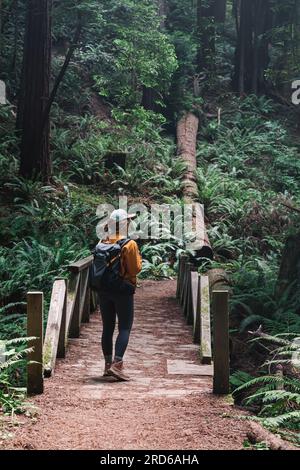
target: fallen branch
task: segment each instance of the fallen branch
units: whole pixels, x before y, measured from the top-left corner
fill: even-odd
[[[294,206],[291,202],[287,201],[280,201],[281,204],[287,208],[298,213],[300,213],[300,208]]]
[[[260,325],[258,329],[255,331],[248,331],[249,334],[255,336],[263,338],[269,338],[267,339],[271,338],[271,336],[265,333],[263,333],[262,329],[262,325]]]
[[[275,435],[261,426],[259,423],[254,422],[250,422],[250,429],[247,433],[247,438],[251,444],[257,444],[262,442],[266,443],[267,447],[271,450],[295,450],[295,447],[289,443],[285,441],[280,437]]]

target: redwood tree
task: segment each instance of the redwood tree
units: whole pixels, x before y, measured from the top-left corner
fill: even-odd
[[[20,174],[25,177],[30,178],[36,178],[40,177],[45,181],[49,180],[51,173],[51,167],[49,151],[49,139],[50,129],[49,116],[46,112],[47,104],[49,97],[51,54],[51,18],[52,0],[28,0],[27,7],[27,15],[24,48],[24,52],[23,69],[20,100],[17,120],[21,133],[21,151]]]
[[[214,71],[215,67],[215,45],[216,27],[218,23],[224,23],[226,18],[226,14],[227,0],[197,0],[197,27],[198,45],[197,60],[198,72],[200,73],[204,71]]]
[[[267,33],[272,28],[273,16],[270,0],[255,0],[251,1],[245,0],[235,0],[235,12],[238,38],[237,42],[235,64],[235,69],[233,81],[234,89],[242,95],[245,93],[259,93],[264,91],[265,87],[265,80],[264,75],[269,63],[269,42]]]

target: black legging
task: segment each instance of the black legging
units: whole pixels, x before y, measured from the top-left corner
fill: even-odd
[[[128,345],[131,330],[133,325],[134,309],[133,295],[118,295],[106,293],[101,293],[99,297],[103,326],[102,339],[102,348],[105,358],[111,357],[113,353],[113,338],[116,322],[116,316],[118,319],[118,328],[119,332],[115,346],[115,360],[122,360]]]

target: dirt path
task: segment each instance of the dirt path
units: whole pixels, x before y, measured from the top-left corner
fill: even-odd
[[[240,413],[223,399],[211,395],[212,378],[208,375],[212,371],[199,366],[197,347],[191,344],[191,331],[186,325],[175,298],[175,281],[144,281],[136,296],[136,318],[126,362],[133,381],[126,383],[117,383],[109,379],[101,379],[103,364],[100,349],[101,322],[98,314],[92,315],[91,322],[83,327],[80,339],[70,341],[67,359],[59,362],[53,378],[47,380],[45,394],[31,400],[38,409],[37,420],[22,418],[13,438],[5,441],[5,448],[32,449],[95,449],[100,450],[127,449],[163,449],[167,450],[180,449],[242,449],[248,427],[246,422],[235,419]]]

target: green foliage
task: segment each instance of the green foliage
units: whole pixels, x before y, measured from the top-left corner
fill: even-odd
[[[109,5],[104,1],[102,6],[103,24],[98,33],[101,38],[99,45],[95,45],[94,40],[81,50],[79,55],[82,62],[93,67],[94,75],[94,89],[103,97],[107,98],[123,107],[132,107],[141,103],[143,87],[155,90],[160,94],[168,92],[169,84],[173,73],[177,67],[177,61],[174,49],[167,35],[159,28],[160,20],[155,3],[149,0],[128,0],[124,1],[114,0]]]
[[[243,372],[237,372],[232,376],[231,380],[235,386],[234,395],[242,393],[248,394],[244,401],[246,405],[259,410],[258,416],[260,421],[267,427],[272,429],[283,428],[299,432],[300,430],[300,395],[299,374],[294,364],[293,359],[299,358],[299,344],[295,341],[293,342],[294,335],[278,335],[273,337],[268,335],[261,340],[269,345],[280,344],[280,346],[270,350],[270,355],[271,359],[266,362],[267,373],[258,377],[249,379]],[[271,373],[272,369],[275,371],[279,370],[280,373]]]
[[[20,374],[20,368],[23,368],[26,364],[26,356],[32,349],[27,347],[26,342],[31,338],[21,338],[10,340],[5,342],[5,350],[0,358],[4,358],[4,360],[0,362],[0,408],[4,414],[24,413],[26,406],[25,401],[26,392],[25,388],[16,387],[16,383]]]
[[[159,279],[162,278],[170,278],[176,274],[170,263],[172,261],[173,265],[174,264],[178,251],[178,244],[170,242],[162,242],[157,244],[149,243],[143,245],[141,249],[141,253],[143,258],[143,265],[141,275],[142,278],[150,277]]]
[[[8,106],[0,106],[0,182],[8,175],[14,174],[17,170],[17,160],[14,154],[16,153],[18,141],[14,128],[13,111],[12,107]]]
[[[66,1],[53,4],[53,44],[52,81],[59,74],[79,19],[82,23],[81,36],[51,111],[51,150],[54,174],[48,186],[17,177],[19,136],[15,133],[15,116],[20,80],[26,2],[2,2],[2,19],[0,60],[1,78],[6,81],[10,106],[0,106],[0,242],[0,338],[22,337],[26,328],[24,301],[28,289],[44,290],[48,302],[53,280],[57,275],[65,275],[67,264],[86,255],[96,240],[96,208],[100,202],[115,202],[119,194],[146,204],[181,202],[181,178],[186,167],[175,155],[174,117],[191,110],[199,115],[201,126],[197,153],[199,201],[203,203],[208,221],[208,232],[215,254],[215,260],[202,262],[201,271],[211,267],[224,267],[232,277],[231,312],[232,326],[243,339],[248,329],[256,329],[260,324],[269,335],[300,331],[299,296],[275,297],[276,282],[283,244],[290,231],[299,230],[299,217],[286,213],[280,201],[284,196],[300,206],[298,118],[291,109],[277,106],[269,98],[252,96],[240,98],[227,92],[232,73],[236,40],[234,19],[229,15],[222,31],[216,27],[215,61],[216,67],[213,78],[198,70],[196,62],[199,42],[195,1],[169,0],[166,18],[159,17],[157,2],[150,0]],[[269,35],[271,62],[265,77],[285,95],[284,87],[299,71],[299,27],[296,13],[291,17],[295,3],[272,0],[275,26]],[[250,385],[255,390],[247,403],[260,411],[261,418],[276,426],[287,425],[293,429],[298,418],[299,398],[294,379],[284,378],[284,390],[275,390],[278,378],[269,373]],[[141,249],[144,260],[142,277],[170,277],[175,275],[176,260],[183,247],[177,239],[142,244]],[[110,171],[105,169],[104,160],[107,152],[126,152],[127,158],[126,170],[118,167]],[[231,378],[232,385],[243,395],[247,389],[248,372],[236,371]],[[141,104],[145,90],[153,92],[156,112],[146,110]],[[7,411],[19,408],[8,391],[10,379],[3,377]],[[277,361],[287,361],[287,345],[282,343]],[[221,108],[220,124],[211,115]],[[203,89],[211,91],[211,95],[203,97]]]

